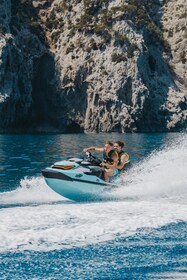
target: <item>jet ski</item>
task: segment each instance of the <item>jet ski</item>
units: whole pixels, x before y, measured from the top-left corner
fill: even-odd
[[[48,186],[57,193],[66,198],[77,201],[103,200],[106,194],[106,192],[111,190],[115,187],[117,187],[114,182],[105,182],[103,176],[103,169],[98,165],[102,162],[100,159],[95,157],[88,151],[86,159],[82,158],[72,158],[54,163],[52,166],[42,170],[42,173]]]

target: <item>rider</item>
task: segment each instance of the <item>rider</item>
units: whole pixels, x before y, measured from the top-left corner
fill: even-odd
[[[129,155],[125,152],[122,150],[124,146],[124,142],[120,141],[116,141],[114,144],[114,148],[118,153],[119,159],[117,168],[119,171],[123,170],[125,165],[129,162]]]
[[[118,153],[114,150],[113,145],[113,143],[109,141],[108,141],[104,144],[106,145],[102,148],[92,147],[86,148],[82,151],[85,152],[85,153],[89,151],[103,152],[103,160],[100,165],[105,168],[104,171],[104,180],[108,182],[110,178],[111,177],[118,174],[119,172],[117,168],[118,162],[119,162],[119,158]]]

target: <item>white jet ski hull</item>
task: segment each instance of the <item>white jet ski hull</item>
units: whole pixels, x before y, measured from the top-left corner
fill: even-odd
[[[62,181],[58,179],[53,179],[45,178],[45,180],[48,186],[54,191],[60,195],[71,200],[78,201],[90,201],[103,200],[104,198],[104,194],[106,191],[106,187],[101,185],[99,186],[92,184],[82,182],[78,182]]]
[[[95,175],[95,169],[92,167],[94,170],[90,169],[91,167],[82,167],[78,164],[67,161],[64,161],[57,163],[52,167],[47,168],[42,171],[43,175],[48,186],[54,191],[62,196],[71,200],[78,201],[87,201],[104,200],[107,191],[109,191],[115,187],[115,184],[106,182],[102,179]],[[64,170],[60,167],[66,166],[70,166],[72,163],[74,167],[69,170]]]

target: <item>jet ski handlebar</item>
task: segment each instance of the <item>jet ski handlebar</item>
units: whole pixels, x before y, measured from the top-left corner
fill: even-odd
[[[87,160],[91,163],[95,165],[100,166],[100,165],[102,161],[98,158],[94,156],[89,152],[86,152]]]

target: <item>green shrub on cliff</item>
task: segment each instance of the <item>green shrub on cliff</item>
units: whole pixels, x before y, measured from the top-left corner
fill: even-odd
[[[160,29],[154,24],[156,23],[151,22],[149,24],[148,22],[147,28],[150,32],[151,33],[159,37],[161,33]]]
[[[117,6],[112,7],[110,11],[110,12],[113,16],[117,15],[122,19],[130,20],[134,22],[135,23],[141,23],[145,24],[149,22],[149,20],[148,16],[146,12],[139,4],[135,3],[130,3],[132,4],[124,4]]]
[[[72,53],[75,48],[74,44],[72,43],[67,47],[66,52],[66,54],[69,54],[71,51]]]
[[[128,47],[127,53],[127,57],[130,58],[132,58],[134,55],[135,49],[136,51],[138,47],[137,46],[135,43],[131,43]]]
[[[116,52],[112,54],[111,58],[112,62],[121,63],[119,62],[126,61],[127,60],[126,55],[123,53],[116,53]]]
[[[126,34],[122,34],[118,32],[115,32],[115,41],[122,47],[124,45],[128,45],[126,46],[130,45],[129,39],[128,38]]]
[[[55,43],[58,41],[58,40],[60,36],[61,32],[60,30],[58,30],[54,31],[51,35],[51,38],[54,44]]]
[[[5,29],[2,23],[0,23],[0,34],[4,34],[3,35],[5,34]]]
[[[186,63],[187,59],[186,60],[186,55],[185,51],[183,51],[179,54],[180,58],[180,60],[184,65]]]
[[[89,24],[92,20],[92,18],[89,14],[85,13],[81,15],[79,24],[78,25],[79,28],[84,30],[85,29],[87,28]]]
[[[89,7],[91,12],[91,8],[93,13],[93,8],[95,7],[97,9],[103,8],[101,7],[109,1],[107,0],[83,0],[84,5],[85,9],[89,9]]]
[[[94,27],[94,32],[101,35],[101,33],[102,35],[106,27],[106,25],[102,23],[98,23],[100,24],[95,24]]]
[[[162,35],[162,37],[160,39],[161,42],[167,52],[171,52],[171,46],[168,41],[169,40],[164,39]]]
[[[162,0],[163,5],[164,5],[172,1],[173,0]]]
[[[186,25],[184,32],[184,39],[187,39],[187,27]]]

